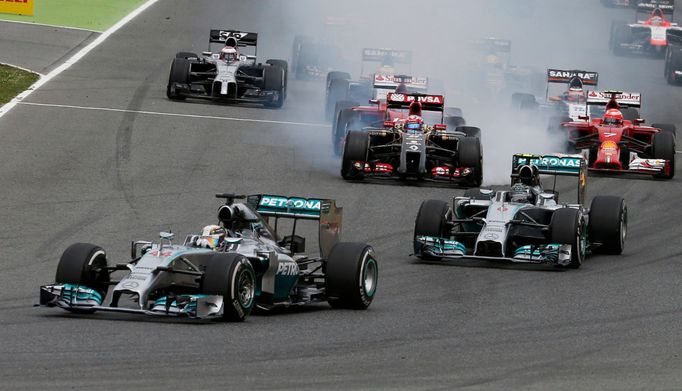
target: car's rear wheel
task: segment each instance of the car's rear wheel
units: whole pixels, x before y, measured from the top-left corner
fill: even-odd
[[[104,299],[108,290],[109,274],[106,268],[107,264],[106,253],[101,247],[87,243],[75,243],[68,247],[63,253],[58,264],[55,278],[56,284],[70,284],[89,288],[97,292],[100,296],[100,304]],[[91,313],[95,310],[87,309],[73,308],[68,310],[75,313]]]
[[[234,253],[216,253],[208,261],[201,283],[202,293],[210,295],[218,295],[223,297],[223,320],[228,321],[240,322],[245,320],[251,312],[255,303],[256,282],[254,269],[250,263],[244,256]]]
[[[332,248],[325,263],[325,287],[328,303],[334,308],[340,308],[362,310],[367,309],[373,300],[376,292],[378,280],[378,263],[373,248],[364,243],[353,243],[339,242]]]
[[[366,161],[369,144],[369,137],[367,131],[351,131],[346,134],[343,156],[342,159],[342,165],[341,174],[344,179],[349,180],[357,180],[362,179],[364,175],[363,171],[355,168],[355,162],[364,162]]]
[[[567,265],[558,265],[556,266],[576,269],[580,267],[585,258],[587,245],[587,241],[584,223],[579,210],[571,208],[562,208],[556,210],[553,214],[550,222],[551,240],[552,244],[571,245],[571,256]]]
[[[615,196],[597,196],[592,200],[589,215],[589,234],[590,242],[599,244],[595,251],[604,253],[617,255],[622,253],[627,233],[627,208],[623,198]]]
[[[676,126],[673,124],[668,124],[656,123],[651,125],[652,127],[660,129],[663,132],[665,132],[673,134],[673,136],[676,136]]]

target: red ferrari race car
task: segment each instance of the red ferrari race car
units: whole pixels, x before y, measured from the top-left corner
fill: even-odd
[[[647,20],[638,20],[634,23],[630,24],[624,21],[614,21],[611,26],[610,47],[614,54],[619,55],[630,53],[657,55],[664,56],[668,43],[666,32],[671,29],[676,30],[680,29],[677,24],[667,20],[663,9],[657,7],[653,9]]]
[[[350,131],[345,137],[341,174],[345,180],[360,180],[366,177],[402,179],[412,179],[422,181],[436,181],[447,184],[476,187],[481,185],[482,177],[482,152],[479,138],[470,136],[456,128],[451,130],[443,121],[444,99],[442,95],[409,94],[391,93],[387,95],[387,109],[409,109],[407,119],[396,118],[383,122],[381,127],[372,127]],[[424,119],[422,110],[440,113],[440,121],[430,126]],[[473,128],[479,133],[481,129]]]
[[[675,175],[675,124],[654,124],[650,126],[643,125],[644,120],[640,118],[632,120],[623,119],[622,111],[628,108],[632,110],[641,106],[641,94],[616,91],[607,91],[603,92],[591,91],[588,95],[586,104],[592,106],[605,106],[603,117],[599,118],[585,116],[578,122],[567,122],[562,125],[567,132],[569,151],[582,151],[588,159],[588,169],[592,171],[619,173],[646,174],[659,178],[670,179]],[[594,114],[597,110],[588,111]]]

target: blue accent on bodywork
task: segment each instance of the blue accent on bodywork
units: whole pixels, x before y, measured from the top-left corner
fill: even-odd
[[[98,303],[98,305],[101,305],[103,298],[101,294],[97,291],[93,289],[86,286],[81,285],[67,284],[63,284],[61,292],[61,299],[67,302],[83,301],[92,300]]]

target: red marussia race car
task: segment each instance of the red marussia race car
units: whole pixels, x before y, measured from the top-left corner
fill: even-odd
[[[569,150],[583,151],[588,160],[588,169],[592,171],[619,173],[646,174],[659,178],[669,179],[673,177],[675,172],[675,126],[671,124],[654,124],[650,126],[643,126],[644,120],[640,118],[633,120],[624,120],[621,110],[628,108],[636,108],[641,106],[641,94],[612,91],[599,92],[591,90],[587,97],[587,105],[596,106],[605,106],[603,117],[598,118],[583,116],[580,121],[563,123],[563,127],[567,131]],[[593,109],[587,112],[594,114],[597,110]]]
[[[679,30],[678,24],[670,21],[666,19],[664,12],[661,8],[654,8],[647,20],[639,20],[632,24],[622,21],[614,21],[611,28],[610,47],[614,54],[619,55],[630,53],[635,53],[656,55],[663,56],[668,46],[668,42],[666,34],[668,30]]]

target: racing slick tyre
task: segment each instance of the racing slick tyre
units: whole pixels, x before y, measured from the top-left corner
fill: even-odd
[[[591,203],[589,215],[589,237],[591,243],[600,244],[594,250],[597,252],[608,254],[618,255],[622,253],[627,233],[627,208],[623,198],[615,196],[596,196]]]
[[[458,147],[458,159],[459,167],[469,168],[473,171],[468,177],[468,184],[472,187],[477,187],[481,185],[483,176],[482,155],[482,151],[480,139],[475,137],[464,137],[459,140]]]
[[[256,283],[255,272],[250,262],[244,256],[234,253],[216,253],[208,260],[201,282],[201,290],[203,294],[223,296],[223,313],[222,320],[238,322],[244,321],[252,311],[255,301]]]
[[[622,48],[621,44],[628,44],[632,42],[633,38],[631,29],[627,22],[621,21],[613,21],[611,29],[610,45],[611,49],[615,55],[623,55],[627,54],[627,49]]]
[[[662,131],[655,134],[653,138],[653,154],[654,158],[668,160],[670,165],[668,173],[663,172],[655,175],[656,178],[671,179],[675,176],[675,136],[671,133]]]
[[[342,156],[344,149],[344,141],[349,129],[349,126],[357,116],[355,112],[351,108],[347,108],[340,111],[337,117],[336,123],[334,125],[332,131],[332,143],[334,150],[335,156]]]
[[[266,61],[266,63],[272,66],[277,66],[281,67],[284,71],[284,89],[285,99],[288,88],[288,65],[287,61],[279,59],[270,59]]]
[[[367,152],[369,145],[369,137],[367,131],[349,131],[346,136],[342,160],[341,176],[347,180],[360,180],[364,177],[364,173],[358,170],[353,166],[356,161],[365,162],[367,157]]]
[[[640,118],[639,112],[637,109],[633,108],[620,108],[621,112],[623,116],[623,120],[632,121],[633,121]]]
[[[583,220],[579,210],[571,208],[559,208],[553,214],[550,222],[551,238],[551,243],[558,244],[566,244],[571,245],[571,257],[568,264],[563,266],[557,265],[559,267],[563,267],[576,269],[580,267],[585,258],[586,248],[586,234]]]
[[[285,70],[281,67],[277,65],[271,65],[263,68],[264,74],[264,90],[278,92],[278,96],[276,100],[265,104],[266,107],[279,108],[283,106],[286,95]]]
[[[679,47],[669,46],[666,54],[665,65],[665,76],[668,84],[675,85],[680,83],[676,75],[675,71],[682,71],[682,52]]]
[[[673,136],[676,136],[676,126],[673,124],[662,124],[656,123],[651,125],[651,127],[660,129],[663,132],[665,132],[673,134]]]
[[[448,215],[450,210],[449,206],[446,201],[438,200],[427,200],[422,202],[416,218],[413,239],[414,253],[418,258],[426,260],[435,260],[439,259],[422,253],[422,244],[416,241],[418,236],[427,236],[441,238],[446,235]]]
[[[332,308],[340,308],[362,310],[367,309],[373,300],[376,291],[378,279],[378,264],[372,247],[364,243],[357,243],[339,242],[332,248],[325,264],[325,288],[328,302]]]
[[[103,300],[108,290],[109,274],[107,270],[101,270],[107,266],[106,252],[100,247],[92,244],[84,243],[75,243],[68,247],[63,253],[58,264],[55,278],[56,284],[73,284],[89,288],[98,292]],[[74,313],[92,313],[96,311],[92,309],[69,308],[67,310]]]
[[[345,79],[331,79],[327,87],[326,99],[325,108],[325,119],[329,121],[333,120],[334,109],[336,104],[336,102],[346,100],[348,99],[349,89],[349,80]]]
[[[198,55],[196,53],[190,52],[177,52],[175,56],[175,58],[192,59],[198,59]]]
[[[190,66],[191,62],[185,58],[176,57],[172,63],[169,77],[169,81],[167,87],[167,97],[172,100],[185,100],[186,98],[176,92],[172,85],[177,83],[178,84],[189,84],[189,76]]]
[[[304,46],[311,43],[311,38],[306,36],[299,35],[294,38],[294,41],[292,51],[292,69],[294,73],[297,80],[306,79],[305,64],[301,64],[301,53]]]

